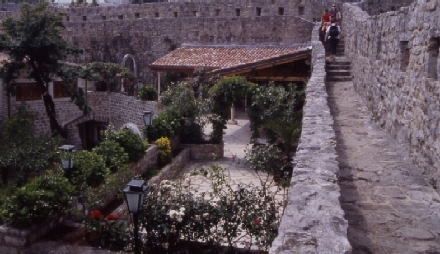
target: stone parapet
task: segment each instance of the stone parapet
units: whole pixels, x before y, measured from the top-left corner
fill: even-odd
[[[351,253],[352,249],[347,237],[348,222],[344,218],[344,213],[339,202],[340,192],[338,181],[339,166],[337,161],[336,138],[333,126],[333,121],[327,101],[328,96],[325,85],[326,74],[325,69],[325,49],[317,37],[319,27],[313,30],[312,51],[313,72],[306,88],[306,97],[300,142],[294,160],[294,167],[286,205],[281,221],[277,237],[269,250],[269,254],[288,253]]]
[[[189,149],[185,149],[178,154],[175,158],[173,158],[172,162],[167,165],[160,170],[160,173],[149,180],[149,184],[159,184],[163,180],[176,179],[176,178],[182,171],[185,167],[185,166],[190,160],[190,151]]]
[[[344,5],[345,20],[343,29],[345,34],[345,52],[351,62],[354,86],[356,90],[366,102],[368,108],[372,111],[375,122],[400,142],[409,144],[411,156],[429,181],[434,184],[440,182],[440,91],[439,87],[440,67],[439,47],[440,39],[440,6],[437,1],[416,1],[411,5],[394,11],[371,16],[359,6],[347,4]]]

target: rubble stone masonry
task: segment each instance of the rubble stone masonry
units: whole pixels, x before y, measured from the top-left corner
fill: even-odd
[[[374,16],[369,16],[360,6],[345,4],[343,10],[345,17],[344,25],[345,43],[345,51],[352,63],[353,82],[358,93],[364,97],[373,113],[376,122],[390,133],[395,138],[410,145],[412,157],[429,180],[434,183],[439,181],[440,157],[440,88],[439,84],[440,68],[439,48],[440,44],[440,0],[419,0],[409,6]]]

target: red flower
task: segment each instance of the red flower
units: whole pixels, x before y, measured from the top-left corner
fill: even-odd
[[[108,220],[119,220],[120,218],[120,216],[114,214],[110,214],[105,218]]]
[[[261,223],[260,218],[255,218],[253,221],[254,225],[260,225],[260,221]]]
[[[102,213],[98,210],[93,210],[95,211],[91,211],[88,217],[90,219],[96,219],[101,220],[103,217]]]

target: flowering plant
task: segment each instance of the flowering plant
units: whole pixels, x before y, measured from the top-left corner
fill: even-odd
[[[113,250],[121,250],[124,248],[126,240],[126,226],[124,222],[120,218],[118,215],[112,214],[105,216],[99,210],[95,210],[90,212],[90,213],[85,220],[84,223],[86,230],[86,234],[87,239],[92,245],[110,249]]]

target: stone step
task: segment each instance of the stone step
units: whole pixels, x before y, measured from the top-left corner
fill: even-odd
[[[332,65],[330,61],[326,66],[326,70],[349,70],[351,69],[351,65],[350,64],[344,65]]]
[[[352,81],[352,77],[351,76],[347,76],[346,78],[346,76],[340,77],[339,76],[337,77],[327,76],[326,81],[341,82],[348,81]]]
[[[335,61],[328,61],[327,59],[326,63],[326,67],[328,67],[332,68],[338,66],[350,66],[351,64],[351,62],[347,60],[338,59],[338,58],[337,56]]]
[[[342,77],[351,76],[351,72],[346,70],[330,70],[332,71],[327,71],[327,77]]]

